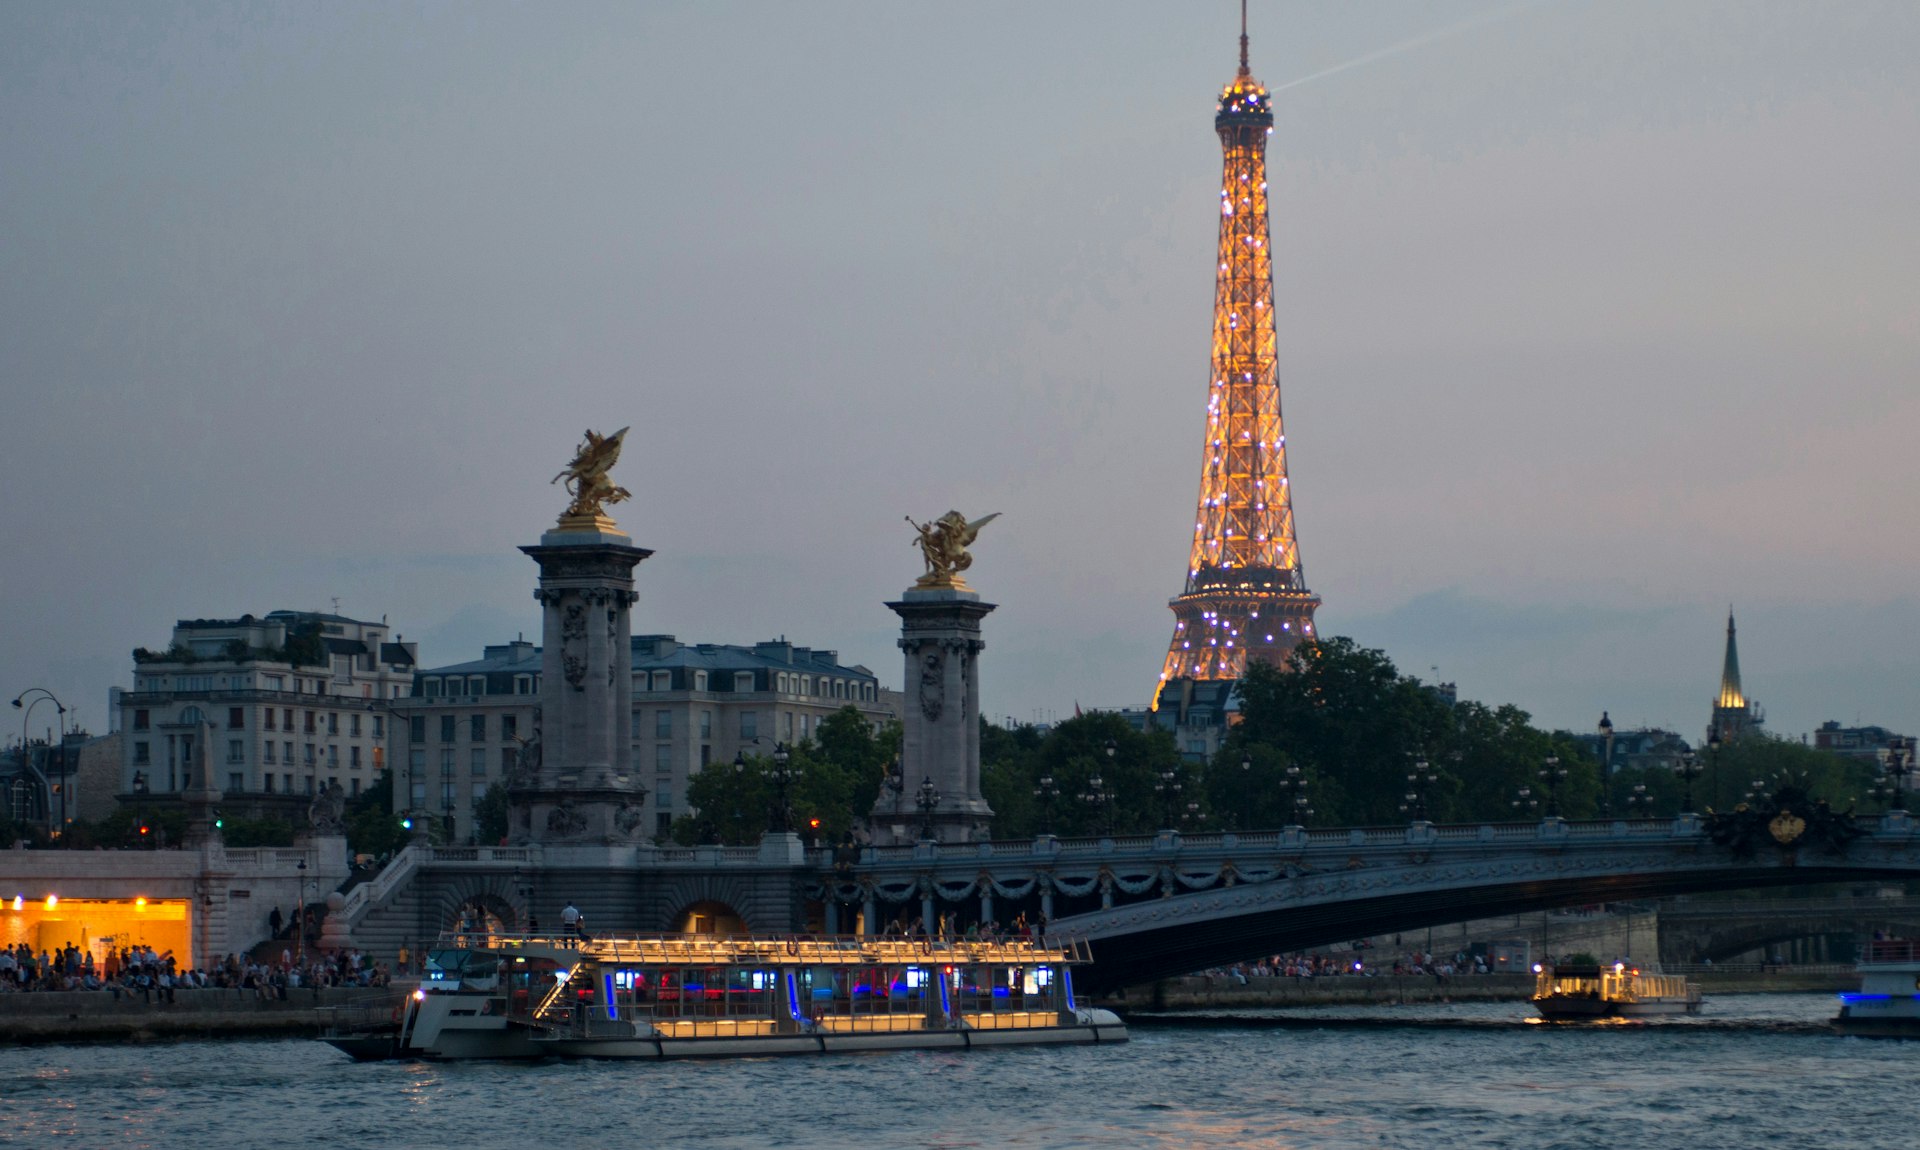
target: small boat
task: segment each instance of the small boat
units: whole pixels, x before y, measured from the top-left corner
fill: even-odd
[[[1535,964],[1536,989],[1531,1001],[1545,1019],[1554,1020],[1652,1016],[1678,1014],[1699,1014],[1703,1003],[1698,987],[1682,976],[1645,972],[1619,961],[1606,968],[1597,964]]]
[[[1055,945],[1031,938],[988,941],[908,938],[778,936],[724,937],[681,935],[591,939],[457,934],[429,952],[424,981],[388,1019],[369,1025],[334,1027],[323,1039],[358,1060],[582,1058],[653,1059],[1038,1044],[1112,1043],[1128,1039],[1125,1023],[1110,1011],[1081,1007],[1075,1002],[1070,967],[1091,960],[1085,943]]]
[[[1842,1008],[1833,1023],[1840,1033],[1873,1037],[1920,1037],[1920,940],[1872,940],[1857,967],[1863,979],[1860,991],[1840,994]]]

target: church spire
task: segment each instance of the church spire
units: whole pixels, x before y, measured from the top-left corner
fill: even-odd
[[[1722,679],[1716,707],[1724,709],[1744,709],[1746,704],[1741,685],[1737,651],[1734,615],[1730,607],[1727,628],[1727,634]]]

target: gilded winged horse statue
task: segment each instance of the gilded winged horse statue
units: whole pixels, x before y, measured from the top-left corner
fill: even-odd
[[[629,428],[623,428],[605,437],[589,429],[573,461],[550,482],[563,484],[574,498],[560,518],[561,529],[611,529],[615,524],[604,512],[605,505],[630,499],[630,492],[610,480],[608,473],[619,457],[624,437]]]
[[[972,590],[960,575],[971,566],[972,558],[967,549],[974,541],[982,528],[1001,513],[993,513],[970,522],[956,509],[926,524],[917,523],[909,516],[906,520],[916,528],[917,536],[914,542],[922,551],[928,571],[916,581],[915,587]]]

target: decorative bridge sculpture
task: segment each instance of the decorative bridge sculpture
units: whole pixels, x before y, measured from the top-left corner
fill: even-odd
[[[1551,817],[1539,823],[1314,830],[1069,839],[861,849],[808,892],[827,901],[831,931],[843,906],[858,905],[869,923],[896,913],[888,904],[909,904],[909,916],[932,919],[946,907],[965,906],[965,918],[1009,920],[1012,906],[1038,905],[1054,933],[1093,943],[1095,963],[1080,979],[1096,990],[1130,985],[1230,962],[1389,932],[1574,905],[1721,890],[1920,875],[1920,821],[1899,812],[1848,820],[1848,832],[1826,839],[1807,834],[1810,817],[1785,841],[1772,831],[1727,841],[1730,816],[1576,822]],[[1745,829],[1779,820],[1740,818]]]

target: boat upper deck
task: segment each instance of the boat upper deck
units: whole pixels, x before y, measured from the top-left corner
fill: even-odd
[[[1875,939],[1867,942],[1860,960],[1861,966],[1880,965],[1907,965],[1920,964],[1920,940],[1906,939]]]
[[[856,936],[764,936],[662,935],[578,938],[546,935],[455,933],[442,936],[441,947],[572,960],[584,959],[605,965],[655,967],[747,966],[751,967],[908,966],[935,964],[1015,966],[1086,963],[1092,960],[1084,941],[1060,943],[1044,939],[1014,938],[993,940]]]

